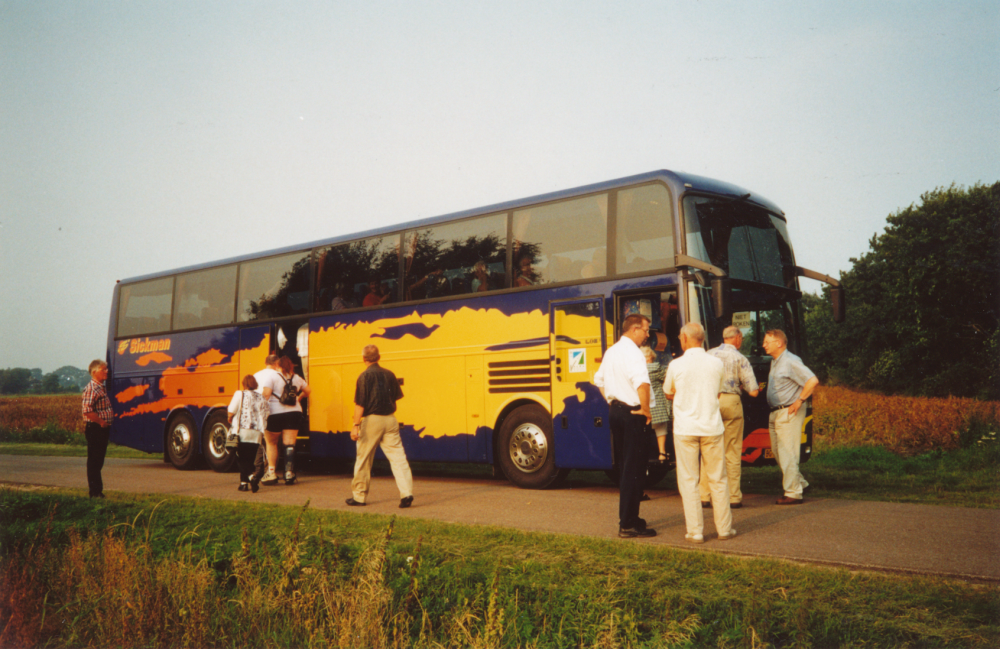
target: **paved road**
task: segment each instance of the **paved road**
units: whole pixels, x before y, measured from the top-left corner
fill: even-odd
[[[809,499],[800,507],[775,507],[773,496],[745,495],[744,508],[732,512],[738,537],[724,542],[717,539],[710,515],[706,517],[706,543],[697,547],[684,541],[685,528],[680,498],[675,490],[654,489],[649,492],[653,500],[642,505],[641,515],[660,533],[653,539],[620,541],[679,547],[746,556],[773,557],[853,568],[883,570],[1000,582],[1000,510],[823,499]],[[350,475],[301,475],[297,486],[262,487],[258,494],[236,492],[238,476],[207,471],[180,472],[158,460],[108,459],[103,472],[106,490],[207,497],[222,500],[252,499],[275,504],[301,505],[308,499],[314,508],[414,517],[466,524],[480,524],[602,538],[617,538],[617,490],[613,487],[573,485],[557,490],[531,491],[518,489],[503,481],[462,477],[416,477],[414,506],[407,510],[398,510],[398,492],[391,476],[375,476],[366,508],[348,508],[344,502],[350,494]],[[86,490],[85,458],[42,457],[0,455],[0,482],[52,486]]]

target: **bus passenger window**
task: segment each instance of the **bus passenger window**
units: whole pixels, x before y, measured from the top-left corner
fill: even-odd
[[[399,235],[389,235],[326,247],[316,251],[315,311],[336,311],[363,306],[375,306],[396,301],[399,266]]]
[[[309,311],[309,274],[310,252],[299,252],[242,264],[240,268],[238,308],[238,318],[241,322],[293,315],[304,314]]]
[[[578,280],[606,275],[607,241],[607,194],[599,194],[578,199],[515,211],[513,219],[513,231],[514,287]]]
[[[664,269],[674,265],[674,249],[670,195],[665,187],[658,183],[619,191],[617,199],[616,274]]]
[[[230,324],[234,319],[234,309],[236,274],[236,265],[206,270],[181,275],[177,278],[173,309],[173,330]]]
[[[493,290],[504,288],[506,249],[506,214],[497,214],[406,232],[404,242],[404,266],[405,300],[419,300]]]
[[[129,337],[170,330],[173,286],[175,278],[170,277],[122,286],[120,296],[117,323],[117,337]]]

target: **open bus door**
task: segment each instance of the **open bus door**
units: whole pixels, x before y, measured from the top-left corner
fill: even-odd
[[[608,420],[608,407],[594,383],[594,377],[607,346],[605,331],[604,302],[602,296],[550,303],[550,352],[551,408],[557,466],[590,469],[609,469],[612,456],[610,426]]]

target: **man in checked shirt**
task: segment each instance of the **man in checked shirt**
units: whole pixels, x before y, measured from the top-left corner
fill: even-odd
[[[84,390],[82,400],[82,416],[86,420],[85,433],[87,444],[87,473],[90,498],[104,498],[102,477],[101,473],[105,459],[113,416],[112,408],[104,384],[108,375],[107,363],[100,360],[93,360],[89,366],[91,380]]]
[[[750,363],[738,350],[742,347],[743,336],[739,328],[730,325],[723,332],[723,344],[707,353],[723,361],[725,374],[722,392],[720,396],[720,409],[725,428],[723,441],[730,492],[730,509],[742,508],[742,494],[740,485],[744,422],[744,418],[740,394],[742,389],[752,397],[757,397],[760,390]],[[705,469],[703,455],[701,477],[699,487],[702,508],[711,508],[711,497]]]

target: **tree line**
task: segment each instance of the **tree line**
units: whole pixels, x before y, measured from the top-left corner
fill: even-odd
[[[810,362],[821,378],[830,382],[892,394],[941,397],[957,396],[1000,400],[1000,182],[989,185],[939,188],[921,195],[921,202],[888,216],[885,231],[872,237],[867,253],[851,259],[852,267],[840,279],[847,292],[847,320],[835,325],[828,304],[828,287],[823,296],[805,295],[805,316]]]
[[[89,374],[84,370],[70,366],[64,366],[48,374],[43,374],[41,369],[14,368],[0,369],[0,394],[10,395],[19,394],[37,394],[80,393],[90,379]]]

